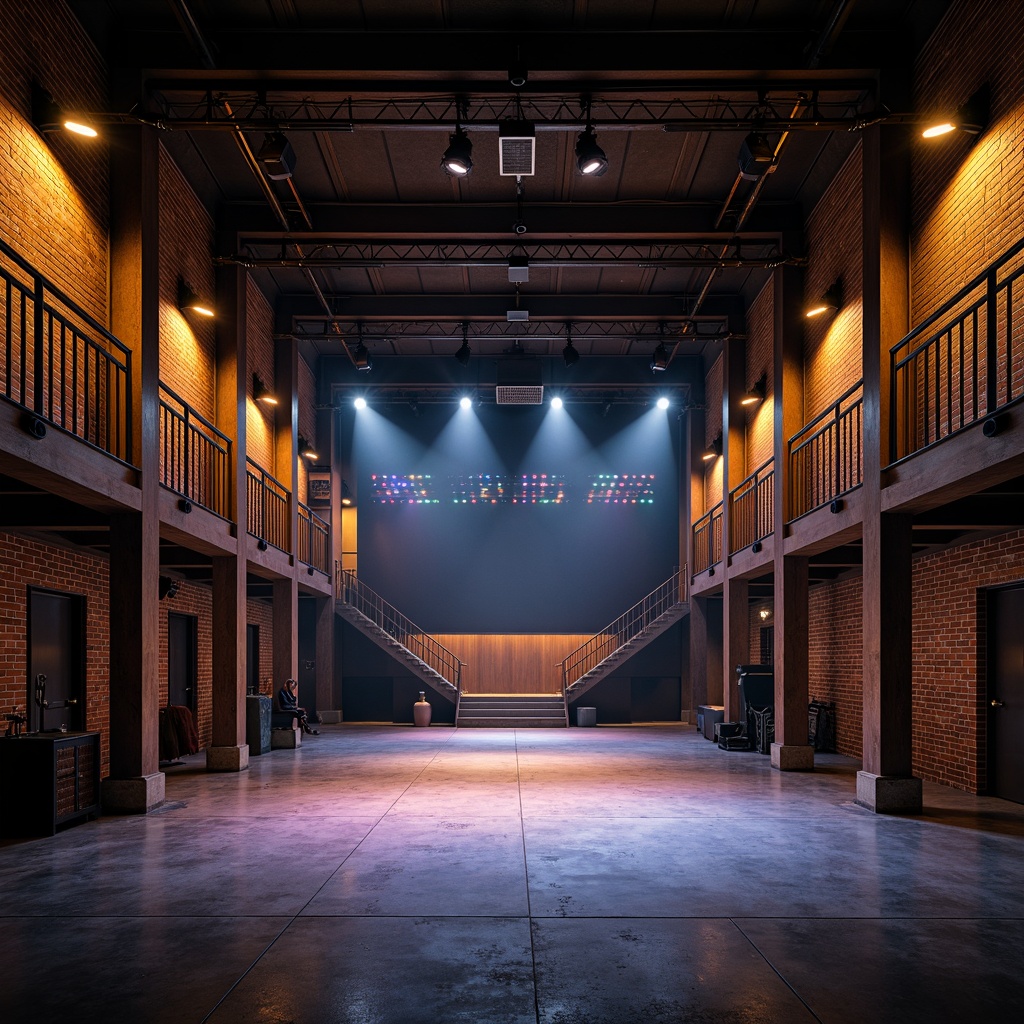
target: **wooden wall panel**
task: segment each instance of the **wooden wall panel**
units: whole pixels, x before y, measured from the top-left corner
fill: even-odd
[[[463,692],[473,694],[561,694],[561,660],[590,638],[591,634],[436,634],[433,638],[450,650],[464,662],[463,677]]]

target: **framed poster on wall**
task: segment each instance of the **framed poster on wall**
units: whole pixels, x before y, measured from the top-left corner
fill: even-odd
[[[331,503],[331,475],[329,471],[310,470],[307,474],[307,499],[310,507],[329,507]]]

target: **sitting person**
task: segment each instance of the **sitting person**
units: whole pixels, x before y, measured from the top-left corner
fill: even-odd
[[[278,700],[281,711],[295,714],[300,726],[305,733],[318,735],[318,730],[311,729],[306,710],[298,705],[297,684],[294,679],[288,679],[278,694]]]

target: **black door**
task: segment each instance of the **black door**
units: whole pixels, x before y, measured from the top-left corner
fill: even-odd
[[[246,631],[246,691],[250,696],[260,693],[259,684],[259,625],[248,624]]]
[[[188,707],[194,714],[196,710],[197,634],[197,620],[195,616],[173,613],[168,613],[168,704]]]
[[[1020,803],[1024,801],[1024,727],[1024,586],[1011,589],[989,591],[988,597],[988,722],[989,726],[988,789],[991,794]]]
[[[75,595],[30,589],[29,594],[27,706],[29,710],[29,730],[34,731],[83,731],[85,727],[85,658],[83,638],[84,598]]]

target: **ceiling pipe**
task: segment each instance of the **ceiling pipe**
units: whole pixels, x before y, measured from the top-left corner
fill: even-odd
[[[199,57],[200,62],[205,69],[213,71],[216,67],[216,61],[213,54],[213,48],[206,39],[187,3],[183,0],[168,0],[168,4],[172,10],[186,38]]]

